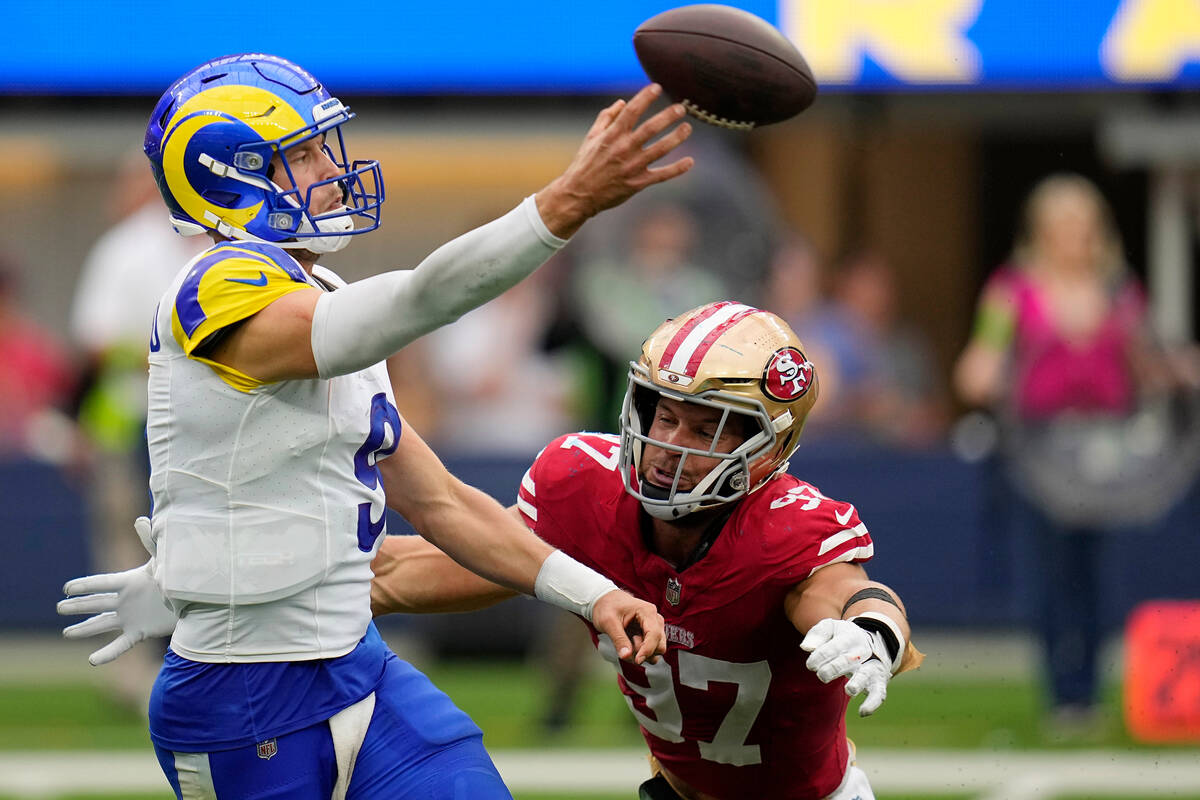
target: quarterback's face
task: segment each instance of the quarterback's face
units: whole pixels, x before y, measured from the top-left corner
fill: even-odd
[[[321,135],[309,139],[285,151],[294,185],[289,178],[288,169],[284,169],[278,154],[274,157],[272,174],[274,182],[284,189],[297,188],[302,199],[312,184],[335,177],[340,171],[324,151],[325,136]],[[313,194],[309,208],[310,214],[319,215],[342,207],[342,195],[337,183],[332,183],[319,187]]]
[[[722,412],[718,409],[663,397],[659,400],[648,433],[649,438],[667,444],[698,449],[707,451],[716,439],[716,452],[730,453],[744,441],[744,432],[737,420],[738,415],[732,415],[722,430],[720,424]],[[680,453],[647,443],[644,448],[641,479],[663,488],[671,488],[681,457]],[[684,491],[690,490],[719,463],[719,459],[688,455],[677,489]]]

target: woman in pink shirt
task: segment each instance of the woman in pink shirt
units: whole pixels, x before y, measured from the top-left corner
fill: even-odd
[[[1094,184],[1079,175],[1057,174],[1040,181],[1027,199],[1023,229],[1009,263],[997,270],[985,285],[971,338],[955,369],[954,381],[959,394],[968,405],[993,408],[1019,430],[1045,436],[1056,426],[1077,426],[1123,418],[1135,410],[1150,350],[1143,291],[1125,266],[1120,242],[1108,205]],[[1087,727],[1095,723],[1096,664],[1101,635],[1098,619],[1098,564],[1101,539],[1094,526],[1056,519],[1035,501],[1029,513],[1044,579],[1038,615],[1057,722]]]

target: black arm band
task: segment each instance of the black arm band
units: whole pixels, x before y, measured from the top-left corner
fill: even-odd
[[[852,595],[847,601],[843,607],[840,616],[844,618],[846,613],[852,605],[862,600],[869,599],[878,599],[900,608],[898,601],[888,592],[882,589],[875,587],[869,587],[860,590]]]
[[[881,621],[868,617],[855,617],[850,621],[869,632],[876,632],[881,635],[887,648],[893,664],[895,664],[900,651],[900,643],[892,629]]]

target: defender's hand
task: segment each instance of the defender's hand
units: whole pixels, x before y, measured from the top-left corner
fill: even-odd
[[[173,632],[178,619],[160,591],[153,577],[156,547],[151,535],[151,526],[149,518],[141,517],[135,523],[135,530],[151,555],[150,561],[140,567],[122,572],[95,575],[74,579],[64,584],[63,593],[69,596],[57,604],[57,612],[61,615],[91,614],[95,615],[63,630],[64,637],[70,639],[84,638],[114,631],[120,634],[109,643],[91,654],[88,661],[94,666],[110,662],[144,639],[167,636]]]
[[[620,204],[641,190],[683,174],[693,166],[693,158],[686,157],[659,167],[650,166],[671,152],[691,135],[691,123],[680,122],[686,113],[682,104],[674,104],[658,112],[643,122],[638,122],[663,91],[657,84],[649,84],[628,101],[618,100],[599,114],[572,162],[562,174],[536,195],[537,208],[548,229],[560,238],[570,238],[589,217]]]
[[[807,668],[813,671],[823,683],[842,677],[849,678],[844,689],[852,698],[865,690],[866,696],[859,708],[859,716],[867,716],[877,710],[886,698],[887,686],[892,674],[892,660],[882,635],[869,631],[850,621],[826,618],[820,621],[809,630],[799,647],[811,654],[806,662]]]
[[[597,600],[593,608],[592,623],[601,634],[607,634],[611,639],[619,658],[639,665],[645,662],[657,663],[658,656],[666,652],[665,621],[652,604],[635,598],[624,591],[617,590],[606,593]]]

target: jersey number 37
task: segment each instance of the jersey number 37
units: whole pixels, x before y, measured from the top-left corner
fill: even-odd
[[[700,755],[705,760],[738,766],[758,764],[762,762],[760,746],[745,744],[766,697],[771,679],[769,664],[765,661],[742,663],[727,662],[682,650],[678,652],[678,680],[681,685],[704,691],[708,691],[710,683],[734,684],[737,688],[736,699],[722,721],[712,741],[697,741]],[[639,711],[630,697],[625,698],[631,711],[642,727],[656,737],[675,743],[683,742],[683,716],[675,691],[675,677],[671,666],[665,658],[659,658],[656,664],[642,664],[649,686],[641,686],[627,680],[623,681],[628,688],[642,696],[647,706],[654,714],[652,718]],[[621,666],[611,639],[605,635],[600,635],[597,647],[600,654],[620,671]]]

